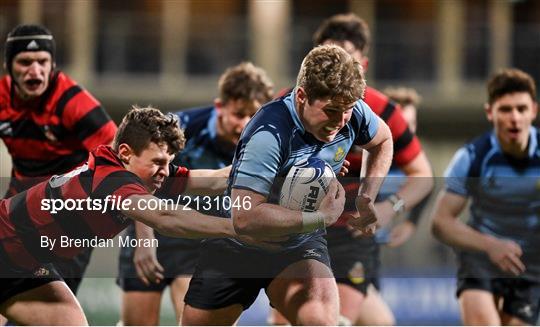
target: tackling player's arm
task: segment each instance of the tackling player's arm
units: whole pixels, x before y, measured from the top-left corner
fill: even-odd
[[[480,232],[476,230],[459,220],[458,217],[465,207],[467,202],[467,198],[458,194],[442,190],[437,199],[434,211],[432,229],[433,234],[441,241],[451,246],[472,251],[483,252],[487,254],[492,262],[498,266],[501,270],[518,275],[525,271],[525,267],[520,258],[522,251],[519,245],[512,241],[498,239],[494,237]]]
[[[235,233],[230,219],[226,219],[205,215],[193,210],[186,210],[171,208],[152,210],[147,210],[141,209],[140,203],[150,203],[150,201],[159,201],[159,199],[151,195],[133,195],[128,198],[132,201],[128,210],[123,210],[122,213],[131,218],[153,228],[163,235],[172,237],[193,238],[206,238],[235,237]]]
[[[404,165],[400,166],[400,168],[407,177],[407,178],[403,186],[396,192],[395,196],[402,201],[403,207],[398,211],[394,210],[394,204],[388,199],[384,201],[378,202],[375,206],[380,219],[379,226],[384,226],[390,223],[397,213],[403,211],[407,211],[413,208],[423,200],[431,191],[433,187],[433,176],[431,166],[424,152],[422,151],[411,161]]]
[[[256,238],[263,238],[276,237],[305,232],[309,232],[318,229],[314,225],[312,230],[306,225],[305,214],[299,211],[295,211],[273,204],[269,204],[266,197],[256,192],[244,189],[232,188],[232,199],[249,199],[250,203],[250,208],[232,207],[232,218],[235,230],[240,235],[247,235]],[[345,198],[345,192],[341,184],[334,179],[330,184],[329,191],[322,201],[318,210],[313,213],[308,213],[320,217],[325,225],[320,227],[328,226],[334,223],[341,214],[343,210]]]
[[[203,195],[218,195],[223,193],[227,185],[227,179],[231,169],[230,165],[220,169],[196,169],[190,170],[189,177],[187,181],[185,192],[188,194]]]

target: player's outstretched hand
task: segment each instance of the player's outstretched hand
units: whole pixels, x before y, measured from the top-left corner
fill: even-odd
[[[371,236],[375,233],[377,220],[377,216],[376,211],[373,200],[366,194],[362,194],[356,197],[356,205],[358,213],[358,216],[352,217],[348,220],[348,225],[359,232],[353,236]]]
[[[404,244],[414,233],[416,229],[415,224],[410,221],[406,220],[397,225],[391,230],[390,239],[388,246],[393,248],[398,247]]]
[[[504,272],[513,274],[513,275],[517,276],[521,274],[525,271],[525,266],[520,258],[523,253],[521,248],[518,244],[513,241],[509,240],[504,240],[492,238],[488,247],[487,253],[491,261],[497,266]]]
[[[144,284],[148,286],[151,283],[159,283],[164,277],[163,275],[164,269],[158,262],[156,253],[157,249],[156,247],[137,247],[135,250],[133,259],[138,277],[142,280]]]
[[[338,219],[342,213],[344,209],[345,199],[345,191],[342,185],[336,180],[338,179],[333,179],[330,184],[328,192],[322,200],[318,211],[322,213],[324,217],[325,226],[329,226],[335,223]]]

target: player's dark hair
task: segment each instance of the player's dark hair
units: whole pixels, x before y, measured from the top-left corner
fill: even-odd
[[[370,31],[366,22],[354,14],[350,13],[348,14],[340,14],[332,16],[324,21],[313,35],[313,42],[314,46],[322,45],[326,40],[339,41],[350,41],[355,47],[357,49],[361,51],[363,55],[367,54],[371,42],[370,37]]]
[[[118,150],[119,146],[124,143],[129,145],[138,156],[152,142],[158,144],[168,144],[168,154],[175,154],[183,149],[185,142],[184,134],[179,125],[177,117],[173,114],[164,114],[159,110],[151,107],[141,108],[133,106],[123,119],[115,136],[113,144],[113,149]]]
[[[236,66],[227,69],[220,78],[218,84],[218,86],[221,102],[226,103],[231,100],[237,100],[256,101],[263,104],[269,101],[273,98],[273,84],[272,82],[263,69],[255,66],[249,62],[244,62]]]
[[[487,84],[488,98],[488,103],[491,105],[498,99],[503,96],[510,93],[521,92],[529,93],[534,102],[536,99],[536,88],[534,80],[530,75],[523,71],[513,68],[509,68],[501,70],[491,77]]]

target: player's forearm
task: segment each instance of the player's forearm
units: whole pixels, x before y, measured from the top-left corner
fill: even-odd
[[[175,211],[168,211],[162,212],[159,220],[156,224],[155,229],[160,233],[166,236],[198,239],[201,238],[211,238],[234,237],[236,234],[232,225],[231,219],[221,218],[205,215],[193,210],[179,210]]]
[[[182,208],[174,208],[159,210],[140,210],[138,203],[158,200],[150,195],[134,195],[129,197],[131,205],[121,212],[125,215],[154,229],[163,235],[176,237],[191,238],[235,237],[235,233],[230,219],[227,219],[204,215],[194,210]]]
[[[424,153],[422,151],[414,160],[403,168],[407,178],[404,184],[396,194],[400,198],[404,200],[405,210],[410,210],[420,203],[425,198],[429,195],[434,185],[432,170],[428,160]]]
[[[364,177],[361,182],[358,193],[359,195],[364,194],[368,195],[371,199],[375,199],[378,193],[385,176],[387,175],[392,161],[393,145],[390,138],[387,138],[377,145],[367,150],[368,154],[366,161],[366,172]]]
[[[230,166],[220,169],[215,170],[205,169],[199,169],[191,170],[189,179],[188,179],[185,192],[189,194],[200,195],[218,195],[223,193],[226,188],[227,184],[227,178],[230,172]]]
[[[134,225],[136,238],[141,239],[151,239],[155,238],[154,231],[152,228],[145,224],[137,221],[135,221]]]
[[[436,214],[436,215],[433,221],[432,229],[433,233],[439,240],[448,245],[460,249],[481,252],[487,252],[486,246],[490,243],[491,237],[485,234],[479,232],[461,221],[456,217],[445,214]]]
[[[263,238],[284,236],[302,232],[303,225],[301,212],[287,209],[274,204],[262,203],[257,205],[249,211],[245,210],[233,210],[233,217],[235,230],[238,234],[251,236],[255,238],[260,237],[265,237]]]

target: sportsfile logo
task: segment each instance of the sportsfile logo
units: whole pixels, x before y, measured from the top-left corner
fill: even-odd
[[[107,195],[104,199],[98,198],[70,199],[52,199],[46,198],[41,200],[41,210],[50,212],[51,214],[55,214],[62,210],[71,211],[82,211],[86,210],[91,211],[99,211],[103,213],[114,210],[120,211],[129,209],[131,205],[131,200],[127,199],[123,200],[121,196],[111,195]]]

